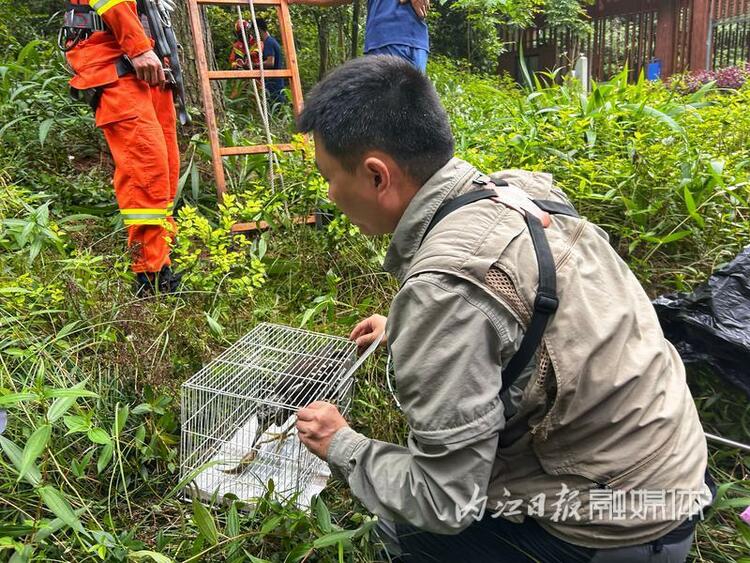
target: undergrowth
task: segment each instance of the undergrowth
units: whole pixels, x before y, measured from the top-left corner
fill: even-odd
[[[284,181],[269,187],[265,156],[237,157],[227,167],[233,194],[218,206],[213,193],[206,141],[200,128],[182,139],[183,166],[177,208],[179,235],[173,258],[185,274],[184,292],[171,297],[135,298],[125,250],[125,232],[117,217],[110,186],[111,161],[86,109],[66,99],[63,73],[48,44],[41,41],[16,50],[12,59],[0,64],[0,284],[0,408],[8,410],[8,426],[0,440],[0,559],[14,561],[378,561],[372,520],[341,483],[332,483],[308,514],[270,493],[250,512],[235,504],[183,502],[179,477],[179,384],[258,322],[267,321],[345,335],[357,320],[375,312],[384,313],[397,285],[380,270],[388,239],[366,239],[326,202],[326,187],[314,169],[311,145],[297,137],[298,151],[280,157]],[[574,83],[546,84],[539,78],[524,89],[496,79],[468,75],[446,61],[434,61],[429,71],[450,114],[459,154],[487,172],[512,166],[551,172],[583,214],[609,231],[613,244],[652,294],[665,289],[690,289],[749,240],[748,169],[750,162],[750,88],[727,94],[708,85],[688,97],[644,81],[629,86],[624,74],[584,95]],[[711,448],[711,469],[722,490],[714,512],[699,528],[693,561],[740,561],[750,547],[750,529],[739,521],[738,510],[750,503],[749,460],[735,451]],[[354,427],[375,438],[403,443],[406,426],[383,381],[383,358],[376,358],[361,372],[350,418]],[[750,413],[746,400],[710,373],[691,371],[690,380],[706,428],[739,440],[749,439]],[[225,136],[239,145],[258,133],[249,119],[232,116]],[[234,221],[267,221],[272,227],[262,236],[247,237],[230,233]],[[321,229],[298,226],[292,219],[317,209],[331,213],[331,222]]]

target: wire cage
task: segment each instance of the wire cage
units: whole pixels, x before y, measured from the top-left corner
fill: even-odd
[[[296,411],[315,400],[328,400],[346,412],[350,406],[355,370],[358,365],[356,344],[346,339],[284,326],[265,323],[257,326],[183,384],[181,392],[182,431],[181,440],[181,478],[197,471],[193,481],[195,486],[184,489],[188,496],[198,493],[203,499],[231,494],[250,503],[265,493],[268,481],[273,479],[275,491],[288,498],[296,494],[297,505],[309,507],[310,497],[324,488],[328,475],[327,465],[309,452],[300,441],[295,430]]]

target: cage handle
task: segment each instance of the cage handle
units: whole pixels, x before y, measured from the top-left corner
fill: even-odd
[[[380,345],[385,333],[383,332],[374,340],[366,350],[362,353],[351,367],[347,371],[340,380],[339,384],[334,391],[333,396],[337,397],[343,385],[353,376],[356,371],[375,350]]]

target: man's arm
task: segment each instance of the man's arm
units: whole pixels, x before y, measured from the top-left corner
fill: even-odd
[[[501,386],[501,353],[507,350],[519,333],[518,325],[504,308],[481,297],[481,290],[452,276],[441,274],[426,274],[408,282],[397,296],[388,319],[389,344],[393,357],[399,399],[410,426],[407,448],[367,438],[346,426],[335,434],[328,449],[328,462],[334,472],[347,480],[355,496],[371,511],[385,518],[407,522],[420,528],[439,533],[457,533],[472,523],[475,512],[462,510],[481,500],[486,493],[496,453],[499,431],[504,427],[504,407],[498,397]]]
[[[152,44],[145,32],[137,13],[135,0],[90,0],[90,4],[102,18],[109,28],[123,51],[130,59],[138,78],[145,81],[151,85],[165,85],[165,76],[161,62],[152,49]]]

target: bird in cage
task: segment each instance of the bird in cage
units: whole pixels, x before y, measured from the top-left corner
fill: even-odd
[[[235,467],[222,471],[227,474],[238,475],[242,473],[254,462],[262,445],[277,441],[276,452],[278,452],[285,441],[293,431],[289,428],[277,434],[272,434],[266,431],[273,425],[280,427],[300,409],[317,400],[337,400],[336,394],[338,381],[335,376],[343,369],[348,369],[352,363],[345,361],[351,350],[330,350],[331,344],[318,350],[310,356],[306,355],[299,358],[285,371],[277,374],[270,393],[264,399],[271,404],[260,405],[256,413],[258,423],[255,434],[247,451]],[[267,433],[272,437],[259,442],[259,438]]]

